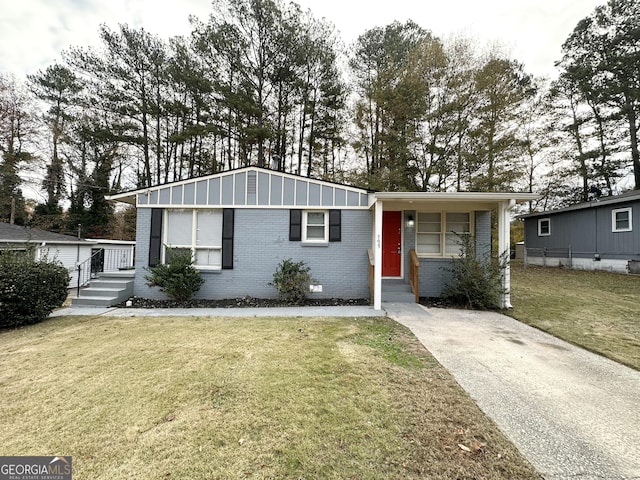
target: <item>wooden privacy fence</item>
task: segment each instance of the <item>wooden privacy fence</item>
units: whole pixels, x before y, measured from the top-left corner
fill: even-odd
[[[526,247],[524,253],[525,254],[524,263],[525,267],[531,263],[530,259],[535,258],[541,258],[541,264],[546,267],[549,258],[557,260],[566,259],[566,265],[568,268],[572,268],[574,251],[573,253],[571,246],[567,248],[540,248]]]

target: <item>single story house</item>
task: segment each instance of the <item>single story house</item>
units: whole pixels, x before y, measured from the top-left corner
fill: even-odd
[[[636,190],[620,195],[600,198],[561,209],[535,213],[521,216],[525,223],[525,262],[530,265],[563,266],[576,269],[616,271],[621,272],[634,271],[640,262],[640,191]]]
[[[165,261],[169,249],[189,249],[205,281],[196,298],[221,299],[243,297],[274,298],[278,293],[270,283],[278,265],[283,259],[306,262],[315,281],[311,295],[322,298],[371,298],[375,309],[380,309],[386,282],[412,283],[414,296],[439,296],[449,274],[440,267],[445,267],[460,253],[454,232],[474,234],[479,251],[489,251],[491,243],[491,210],[497,211],[499,230],[498,240],[500,252],[508,252],[511,210],[515,203],[531,200],[536,195],[512,193],[481,193],[375,192],[365,189],[251,166],[205,176],[112,195],[106,198],[137,206],[137,223],[134,295],[149,298],[164,298],[162,292],[145,284],[146,267]],[[510,280],[508,270],[503,281],[508,288]],[[503,299],[504,306],[510,306],[509,293]]]
[[[77,287],[78,277],[80,271],[80,282],[83,286],[89,279],[92,274],[104,271],[111,271],[133,266],[135,242],[131,242],[101,239],[97,240],[80,239],[76,237],[47,231],[0,222],[0,253],[4,250],[26,250],[32,247],[36,259],[46,258],[59,261],[62,265],[68,269],[71,277],[69,288]]]

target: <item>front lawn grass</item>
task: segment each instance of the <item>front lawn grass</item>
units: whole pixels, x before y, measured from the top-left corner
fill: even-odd
[[[26,328],[0,333],[2,368],[0,372],[0,425],[3,455],[72,455],[75,478],[108,479],[353,479],[531,479],[540,477],[408,330],[387,319],[285,318],[168,318],[60,317]]]
[[[511,271],[512,303],[514,307],[508,314],[519,320],[570,342],[634,368],[640,371],[640,277],[616,273],[549,268],[530,266],[526,268],[520,263],[513,262]]]

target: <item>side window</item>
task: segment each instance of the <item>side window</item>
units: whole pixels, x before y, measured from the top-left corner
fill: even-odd
[[[612,232],[625,232],[632,231],[632,207],[625,207],[627,208],[616,209],[612,210]]]
[[[305,242],[328,242],[328,212],[324,211],[304,211],[303,216],[302,241]]]
[[[549,218],[538,219],[538,236],[551,236],[550,220]]]
[[[300,210],[295,209],[290,210],[289,241],[301,241],[307,243],[318,243],[341,242],[342,220],[342,214],[340,210]]]

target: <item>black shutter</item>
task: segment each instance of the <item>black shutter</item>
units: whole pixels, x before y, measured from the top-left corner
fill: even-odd
[[[341,242],[341,210],[329,210],[329,242]]]
[[[149,250],[149,257],[148,266],[153,267],[157,265],[160,261],[161,256],[162,238],[162,229],[163,209],[157,208],[153,208],[151,211],[151,226]]]
[[[233,269],[233,249],[234,241],[233,243],[234,235],[234,209],[226,208],[228,209],[223,209],[222,234],[222,269]]]
[[[301,241],[302,219],[302,210],[295,210],[291,209],[290,212],[290,222],[289,241]]]

